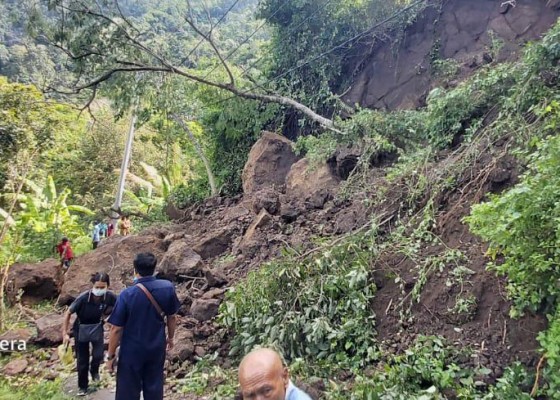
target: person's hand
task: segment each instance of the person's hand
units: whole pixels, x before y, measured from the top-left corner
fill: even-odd
[[[174,340],[175,339],[167,337],[167,350],[169,351],[173,349],[174,345]]]
[[[110,360],[109,359],[107,360],[105,366],[107,370],[110,374],[113,374],[114,372],[114,363],[115,359],[114,358]]]
[[[70,336],[68,334],[64,334],[63,339],[63,343],[65,346],[69,344],[70,340]]]

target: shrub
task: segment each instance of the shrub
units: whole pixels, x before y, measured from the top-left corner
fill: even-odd
[[[375,358],[375,317],[370,308],[370,302],[374,297],[376,288],[370,276],[369,262],[375,255],[376,232],[373,228],[367,233],[355,236],[331,248],[303,257],[295,253],[288,255],[281,260],[267,263],[257,271],[250,273],[246,280],[228,293],[226,300],[221,308],[221,322],[233,331],[231,355],[244,355],[256,345],[272,345],[280,348],[288,359],[301,358],[334,362],[340,365],[363,364]]]
[[[490,264],[491,268],[508,277],[508,288],[515,305],[513,315],[518,315],[527,307],[535,310],[543,308],[552,309],[558,304],[560,271],[557,267],[560,260],[560,228],[558,224],[560,217],[560,137],[552,137],[539,144],[539,150],[530,156],[530,168],[523,176],[519,184],[502,195],[492,196],[488,202],[474,206],[471,215],[466,220],[470,225],[472,231],[491,243],[489,253],[495,260],[498,254],[504,256],[503,263],[494,262]]]

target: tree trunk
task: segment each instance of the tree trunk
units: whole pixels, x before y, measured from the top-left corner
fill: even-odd
[[[205,155],[203,150],[199,142],[194,135],[191,130],[181,117],[177,115],[172,115],[173,119],[180,124],[182,128],[186,131],[190,139],[194,146],[197,153],[203,162],[206,170],[207,175],[211,190],[211,196],[213,197],[218,195],[218,192],[216,184],[214,175],[209,161]]]
[[[126,143],[120,171],[119,180],[115,201],[111,209],[111,221],[113,225],[113,229],[116,231],[120,212],[128,168],[130,160],[137,117],[136,112],[137,107],[135,105],[133,108],[131,121]]]

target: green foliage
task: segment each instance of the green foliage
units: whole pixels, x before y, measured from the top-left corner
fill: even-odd
[[[53,178],[49,176],[43,186],[27,180],[26,185],[29,191],[18,195],[19,209],[14,215],[15,225],[11,228],[17,231],[16,236],[20,238],[21,244],[18,250],[19,255],[23,261],[38,261],[54,255],[53,247],[58,243],[62,236],[67,236],[73,243],[73,248],[76,254],[83,253],[89,246],[89,240],[78,215],[87,215],[92,216],[93,212],[82,206],[66,204],[71,190],[65,189],[59,193],[55,186]],[[6,197],[13,198],[14,194],[7,194]]]
[[[453,59],[447,59],[443,60],[437,59],[431,62],[433,72],[436,77],[443,80],[444,84],[448,82],[452,79],[456,77],[460,70],[460,67],[457,61]]]
[[[205,394],[210,391],[208,398],[210,400],[220,400],[226,398],[233,398],[237,392],[238,383],[237,380],[237,375],[235,370],[225,370],[218,366],[213,364],[217,356],[217,352],[214,355],[205,357],[197,362],[186,375],[184,379],[179,383],[181,384],[180,391],[181,394],[195,394],[199,396]],[[216,387],[210,384],[214,382],[220,382]]]
[[[317,165],[324,164],[335,152],[340,143],[333,133],[328,132],[322,134],[319,136],[300,136],[297,141],[294,147],[294,150],[297,155],[304,155],[312,165]]]
[[[539,335],[539,339],[546,362],[544,374],[546,385],[543,391],[551,399],[555,400],[560,399],[560,376],[558,372],[560,368],[560,306],[554,315],[549,315],[549,327],[547,331],[543,332]]]
[[[178,185],[178,186],[174,188],[169,197],[169,200],[176,206],[181,209],[191,205],[202,201],[209,196],[210,192],[209,192],[207,180],[202,178],[192,181],[187,184]]]
[[[482,381],[491,371],[483,367],[473,368],[464,366],[463,360],[471,355],[468,349],[457,349],[450,346],[441,337],[424,337],[420,336],[414,344],[402,354],[390,357],[385,364],[366,374],[360,373],[350,388],[344,386],[336,388],[328,393],[327,398],[331,400],[353,399],[382,400],[394,399],[403,400],[435,400],[453,398],[475,400],[504,399],[528,400],[532,398],[522,390],[528,383],[528,375],[519,364],[508,368],[495,385],[488,387]]]
[[[490,264],[492,268],[509,278],[508,290],[515,303],[515,314],[521,313],[524,308],[538,309],[543,306],[554,307],[558,304],[560,272],[557,267],[560,257],[557,250],[560,246],[558,222],[560,213],[560,137],[550,137],[539,144],[536,152],[530,156],[530,163],[528,172],[524,174],[519,184],[502,195],[491,197],[490,201],[473,207],[472,214],[467,219],[473,232],[490,242],[490,256],[504,255],[504,262]]]
[[[346,365],[363,365],[377,356],[375,341],[375,317],[370,307],[376,288],[369,274],[369,263],[375,255],[376,230],[372,229],[366,233],[355,236],[335,246],[310,255],[286,254],[282,260],[267,263],[257,271],[250,273],[246,280],[228,293],[226,301],[221,308],[221,322],[234,331],[231,355],[243,355],[257,345],[274,345],[281,349],[288,359],[301,357],[318,362],[324,361]]]
[[[4,187],[8,173],[8,167],[12,161],[18,157],[18,153],[24,150],[30,154],[44,151],[52,146],[55,133],[61,130],[70,129],[73,125],[71,119],[74,114],[68,106],[47,101],[44,97],[34,86],[8,83],[6,77],[0,77],[0,136],[0,190]]]
[[[498,103],[508,92],[514,82],[512,78],[512,67],[506,63],[495,67],[485,69],[453,89],[447,90],[440,88],[433,89],[428,97],[426,113],[426,123],[424,127],[425,137],[434,145],[441,147],[448,146],[457,135],[463,133],[476,118],[481,118],[487,111]]]
[[[52,381],[45,380],[40,382],[33,382],[25,381],[21,386],[17,387],[12,384],[8,381],[4,379],[0,379],[0,400],[69,400],[70,398],[62,393],[62,385],[60,380]]]
[[[227,195],[234,195],[240,193],[242,188],[241,174],[247,159],[248,154],[251,148],[258,139],[262,131],[274,125],[277,120],[280,107],[274,104],[264,105],[238,98],[232,98],[224,104],[224,108],[210,107],[205,111],[203,118],[203,124],[206,128],[209,156],[212,168],[216,176],[217,186],[221,189],[221,193]]]

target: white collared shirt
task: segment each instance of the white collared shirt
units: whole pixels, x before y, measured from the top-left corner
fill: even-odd
[[[287,388],[285,400],[311,400],[311,398],[304,392],[299,389],[293,384],[291,380],[290,380]]]

